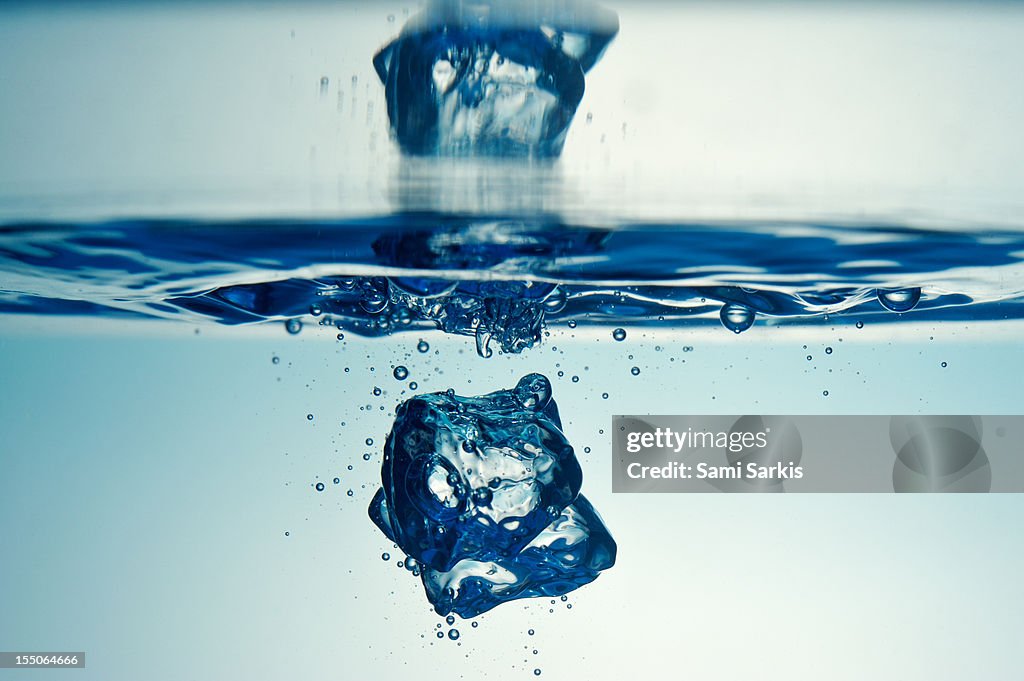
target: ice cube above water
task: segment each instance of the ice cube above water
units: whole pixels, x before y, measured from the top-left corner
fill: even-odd
[[[391,128],[400,147],[407,154],[461,156],[473,155],[555,157],[561,152],[566,133],[585,91],[584,75],[597,61],[618,30],[617,14],[586,1],[551,0],[546,2],[458,2],[451,0],[434,1],[405,25],[400,35],[376,54],[373,64],[384,86]]]
[[[427,595],[439,613],[472,617],[508,600],[522,597],[561,595],[595,579],[599,572],[613,565],[617,546],[594,509],[581,494],[582,473],[573,450],[564,436],[548,378],[533,373],[521,379],[515,388],[477,397],[459,397],[450,392],[416,396],[399,406],[394,426],[386,442],[382,470],[382,486],[370,504],[369,515],[380,529],[423,567],[421,575]]]

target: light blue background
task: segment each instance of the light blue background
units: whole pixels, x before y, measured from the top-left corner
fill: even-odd
[[[9,317],[0,320],[0,433],[0,534],[4,542],[0,573],[0,640],[5,648],[87,650],[85,671],[31,672],[33,678],[74,674],[87,679],[418,678],[529,678],[534,667],[553,679],[614,679],[681,674],[696,679],[1011,678],[1018,666],[1024,548],[1015,524],[1024,507],[1020,496],[772,495],[611,495],[608,429],[612,413],[1021,413],[1019,325],[853,325],[853,318],[806,329],[757,326],[739,337],[717,327],[679,334],[631,331],[625,343],[612,342],[609,330],[554,329],[544,345],[520,356],[476,357],[471,340],[430,335],[431,353],[416,353],[417,335],[394,336],[390,342],[336,341],[332,331],[309,325],[296,337],[277,326],[228,329],[155,322],[122,324]],[[584,462],[585,488],[619,542],[619,564],[563,603],[521,602],[487,613],[476,630],[460,621],[461,642],[434,639],[436,622],[416,580],[395,566],[397,552],[369,522],[364,511],[378,479],[379,452],[402,388],[389,372],[401,361],[422,389],[476,394],[511,385],[524,373],[539,370],[552,377],[568,436]]]

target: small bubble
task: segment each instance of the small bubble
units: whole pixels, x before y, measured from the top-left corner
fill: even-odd
[[[319,492],[320,492],[324,491],[325,487],[325,486],[323,482],[317,482],[315,486],[315,489]]]
[[[417,390],[418,388],[418,383],[414,381],[413,381],[409,383],[409,389],[412,390]]]
[[[318,305],[314,304],[310,306],[309,311],[312,316],[317,317],[322,314],[322,308]]]
[[[578,383],[580,379],[578,375],[574,375],[571,380],[572,380],[573,383]]]
[[[348,495],[346,496],[353,497],[354,495],[354,491],[351,489],[349,489],[346,494]]]
[[[807,361],[812,361],[812,355],[807,355],[806,357]]]
[[[454,616],[449,614],[445,619],[446,623],[450,626],[454,624],[455,622],[455,618]]]
[[[452,640],[456,640],[458,639],[460,635],[458,630],[453,628],[449,630],[448,634],[448,638]]]
[[[438,631],[437,630],[436,635],[438,639],[443,639],[444,637],[444,632],[442,631]]]
[[[535,668],[533,672],[535,676],[540,676],[541,674],[541,669],[539,668]]]
[[[340,483],[340,479],[339,477],[335,477],[333,480],[334,485],[335,484],[339,484]]]
[[[829,391],[828,390],[824,390],[822,394],[827,397],[829,395]]]
[[[394,378],[401,381],[407,378],[409,374],[408,369],[404,366],[400,365],[394,368],[393,374]]]
[[[377,387],[374,387],[372,392],[374,396],[379,396],[383,393],[382,392],[381,388]]]
[[[388,23],[394,23],[395,19],[395,15],[393,14],[388,14],[386,18]]]
[[[280,358],[277,356],[273,356],[272,359],[272,363],[275,364],[275,365],[280,363]]]
[[[574,329],[577,328],[577,322],[574,320],[568,320],[567,325],[570,329]]]
[[[363,456],[363,460],[368,461],[371,459],[371,454],[369,453],[364,453]]]
[[[471,623],[471,625],[473,628],[477,628],[479,625],[479,623],[475,621]]]
[[[627,335],[626,330],[622,328],[615,328],[612,333],[613,339],[616,341],[624,341]]]
[[[285,531],[284,534],[286,537],[290,536],[290,532],[289,531]]]
[[[831,355],[833,352],[833,348],[831,347],[827,347],[825,348],[825,352],[827,355]]]
[[[638,366],[633,366],[630,371],[632,375],[636,376],[640,374],[640,370]]]
[[[314,419],[314,415],[312,413],[308,413],[306,417],[308,421],[312,421]]]
[[[289,334],[294,335],[298,334],[302,329],[302,323],[300,319],[293,318],[286,321],[285,324],[286,329]]]
[[[417,345],[417,350],[421,353],[425,353],[429,351],[430,347],[426,341],[421,339]]]
[[[855,328],[862,329],[864,326],[864,322],[862,321],[857,321],[855,325],[857,327]]]
[[[386,552],[383,552],[381,556],[382,560],[386,561],[390,560],[390,554]]]
[[[532,636],[535,632],[534,629],[529,629],[527,633]]]
[[[605,392],[606,393],[602,393],[602,399],[603,399],[607,400],[609,397],[609,393]]]
[[[946,368],[948,366],[947,362],[944,361],[940,363],[942,368]]]
[[[368,446],[372,446],[374,443],[373,439],[371,438],[366,438],[365,443]]]

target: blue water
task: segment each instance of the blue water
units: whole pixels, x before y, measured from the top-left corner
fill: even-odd
[[[148,317],[229,324],[287,322],[294,333],[308,323],[331,327],[335,332],[374,336],[434,328],[476,338],[479,353],[518,352],[541,342],[550,323],[669,326],[715,323],[740,332],[755,324],[802,323],[825,317],[881,322],[1020,319],[1024,310],[1024,233],[1002,230],[932,230],[892,224],[829,224],[786,222],[627,224],[597,227],[529,216],[402,213],[363,219],[223,222],[134,220],[86,224],[11,224],[0,227],[0,312]]]

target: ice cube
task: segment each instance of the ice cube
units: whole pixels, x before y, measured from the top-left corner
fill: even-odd
[[[513,390],[503,390],[479,397],[457,397],[453,391],[416,396],[400,405],[384,450],[381,496],[387,508],[370,511],[376,522],[408,554],[436,571],[448,571],[463,559],[487,561],[513,556],[527,546],[576,499],[583,479],[573,449],[563,434],[549,381],[538,373],[525,376]]]
[[[525,3],[490,0],[471,2],[435,0],[405,25],[399,37],[379,51],[372,61],[385,89],[389,119],[396,139],[404,153],[418,155],[557,156],[561,151],[569,125],[584,93],[584,74],[594,65],[618,31],[617,14],[584,0],[558,0]]]

